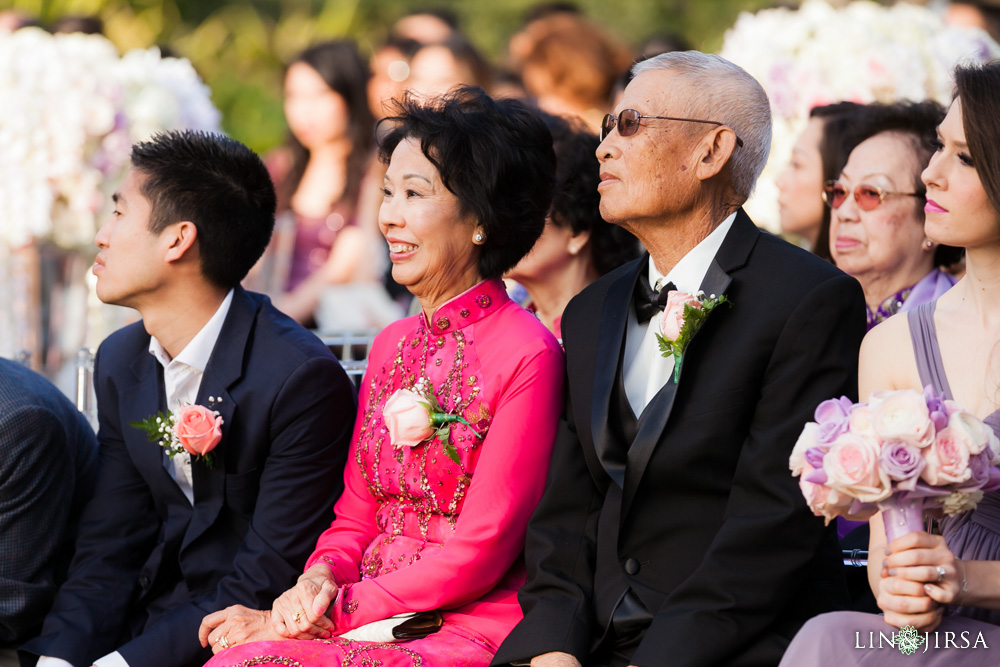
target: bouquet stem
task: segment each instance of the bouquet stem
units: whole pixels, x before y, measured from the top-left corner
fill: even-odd
[[[895,539],[911,532],[923,530],[923,521],[924,499],[920,498],[901,499],[894,495],[878,503],[883,519],[887,543],[891,543]]]

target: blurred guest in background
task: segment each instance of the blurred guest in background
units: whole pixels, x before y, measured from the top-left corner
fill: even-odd
[[[37,634],[60,584],[64,581],[73,550],[80,510],[92,493],[97,470],[97,445],[94,433],[84,417],[56,387],[39,375],[12,361],[0,359],[0,667],[18,665],[13,648]]]
[[[569,300],[597,278],[640,255],[640,247],[635,237],[619,226],[606,223],[600,215],[599,172],[596,150],[601,140],[580,122],[548,114],[542,114],[552,135],[557,164],[555,193],[543,233],[530,252],[506,275],[525,287],[530,297],[528,307],[557,338],[561,338],[560,324],[562,313]]]
[[[945,17],[946,22],[954,25],[969,26],[983,29],[995,40],[1000,41],[1000,0],[962,0],[950,2]]]
[[[103,34],[104,28],[103,22],[99,16],[71,15],[65,15],[54,21],[51,28],[51,32],[56,33],[72,33],[95,34]]]
[[[406,81],[410,75],[410,61],[422,44],[413,40],[399,37],[390,37],[385,43],[375,50],[370,60],[371,74],[368,84],[368,93],[369,107],[374,118],[381,119],[390,111],[392,99],[400,99],[406,88]]]
[[[824,185],[823,199],[833,210],[830,231],[830,250],[837,266],[860,281],[865,293],[869,329],[895,313],[906,311],[937,298],[956,282],[955,278],[935,267],[954,263],[961,257],[961,250],[935,243],[924,232],[925,189],[919,177],[934,151],[937,126],[944,117],[944,109],[935,102],[868,105],[854,120],[854,133],[845,138],[848,143],[856,143],[838,179]]]
[[[455,86],[464,85],[475,85],[490,90],[492,82],[492,72],[489,64],[466,37],[454,32],[449,38],[442,42],[423,45],[413,56],[410,63],[410,76],[406,83],[406,88],[420,95],[427,96],[441,96]]]
[[[34,26],[38,26],[39,22],[27,14],[17,10],[10,9],[6,10],[0,10],[0,34],[15,31],[23,27]]]
[[[458,31],[458,17],[453,10],[442,7],[429,7],[412,11],[396,21],[391,30],[392,37],[412,40],[422,44],[439,43],[445,41]]]
[[[570,115],[582,117],[592,129],[597,129],[604,115],[608,110],[616,81],[632,62],[631,52],[621,42],[580,14],[563,11],[547,15],[530,23],[523,31],[512,38],[510,46],[511,56],[529,94],[535,97],[543,110],[560,115]]]
[[[278,213],[275,233],[267,255],[261,260],[255,280],[264,277],[266,290],[275,296],[275,306],[301,323],[310,325],[324,289],[327,285],[351,282],[371,266],[375,255],[374,230],[365,230],[357,225],[358,201],[366,171],[371,163],[373,120],[368,104],[368,71],[353,42],[344,40],[315,45],[302,53],[288,68],[285,79],[285,113],[290,132],[285,147],[269,158],[268,165],[278,193]]]
[[[833,119],[846,116],[860,106],[850,101],[812,108],[808,123],[793,147],[790,162],[778,177],[780,223],[782,231],[802,237],[814,254],[831,261],[829,242],[830,209],[823,202],[823,185],[838,177],[852,146],[846,147],[840,139],[846,128],[844,123],[833,123]]]

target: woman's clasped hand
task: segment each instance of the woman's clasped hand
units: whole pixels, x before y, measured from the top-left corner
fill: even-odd
[[[940,623],[945,606],[961,604],[965,582],[964,563],[951,552],[942,536],[929,534],[921,530],[907,534],[893,541],[886,549],[886,556],[882,567],[877,599],[879,607],[883,610],[886,622],[897,627],[910,625],[922,632],[932,632]]]

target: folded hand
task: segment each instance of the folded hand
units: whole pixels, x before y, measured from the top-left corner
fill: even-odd
[[[256,641],[279,640],[285,639],[273,631],[270,625],[270,612],[249,609],[240,605],[235,605],[209,615],[204,618],[199,629],[199,641],[203,647],[211,645],[213,654],[232,646]]]
[[[271,613],[271,627],[279,635],[286,638],[327,638],[333,635],[334,623],[324,615],[337,594],[337,586],[333,578],[331,570],[324,564],[317,564],[300,576],[297,584],[274,601]]]

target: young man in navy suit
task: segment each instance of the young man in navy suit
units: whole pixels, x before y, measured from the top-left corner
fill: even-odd
[[[204,615],[237,603],[264,609],[296,580],[317,536],[331,522],[356,412],[356,392],[334,357],[313,335],[276,310],[265,297],[244,291],[239,284],[268,244],[274,224],[275,193],[266,169],[252,150],[222,135],[171,131],[133,147],[132,168],[114,197],[115,213],[97,234],[97,295],[105,302],[138,309],[143,320],[114,333],[100,347],[94,368],[99,418],[100,470],[94,497],[85,508],[68,580],[60,590],[39,637],[22,647],[22,660],[44,667],[176,667],[202,665],[212,654],[198,644],[198,627]],[[211,452],[212,461],[183,452],[172,457],[134,424],[163,412],[177,412],[184,405],[201,405],[221,416],[221,439]]]

